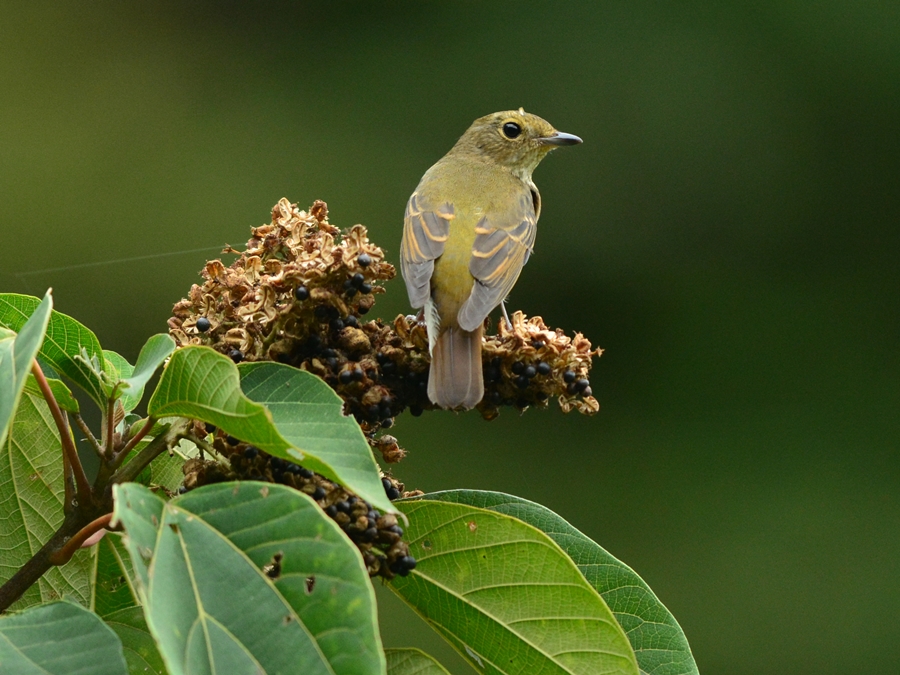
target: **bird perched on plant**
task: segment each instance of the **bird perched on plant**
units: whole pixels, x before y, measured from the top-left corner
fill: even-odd
[[[508,295],[532,251],[541,207],[540,196],[531,174],[547,153],[556,147],[582,143],[579,137],[558,131],[544,119],[521,110],[500,112],[477,119],[448,153],[425,173],[407,204],[401,250],[401,270],[413,308],[423,308],[432,360],[427,391],[430,401],[444,408],[473,408],[484,395],[481,349],[484,318]]]

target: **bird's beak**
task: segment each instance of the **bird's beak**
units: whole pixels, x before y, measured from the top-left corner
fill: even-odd
[[[557,146],[565,146],[581,144],[583,140],[577,136],[571,134],[560,132],[554,132],[551,136],[538,138],[538,142],[544,145]]]

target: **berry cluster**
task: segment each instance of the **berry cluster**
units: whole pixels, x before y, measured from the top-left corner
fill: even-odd
[[[197,458],[188,460],[183,467],[185,478],[181,493],[208,484],[232,480],[254,480],[287,485],[309,495],[341,528],[361,551],[370,576],[381,576],[389,579],[397,575],[405,576],[415,567],[416,561],[409,554],[408,545],[402,539],[404,532],[393,514],[382,514],[366,502],[339,485],[328,480],[301,465],[271,456],[255,447],[211,429],[212,447],[226,462]],[[405,492],[403,484],[388,475],[381,478],[385,491],[390,500],[421,494],[421,492]]]

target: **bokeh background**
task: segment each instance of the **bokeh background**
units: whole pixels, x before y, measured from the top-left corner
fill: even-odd
[[[586,139],[584,145],[555,152],[535,173],[545,203],[535,251],[509,304],[571,331],[582,331],[606,350],[591,379],[602,410],[591,419],[534,410],[485,423],[474,414],[439,413],[401,418],[394,431],[411,454],[396,472],[410,486],[430,490],[466,487],[506,491],[546,504],[637,570],[683,624],[702,673],[900,673],[900,410],[900,229],[900,3],[783,0],[665,3],[607,0],[559,3],[295,3],[179,2],[5,3],[0,8],[0,290],[37,294],[52,285],[57,307],[94,329],[104,345],[133,359],[147,336],[164,330],[169,311],[223,244],[241,245],[282,195],[305,206],[322,197],[339,227],[363,222],[396,263],[404,204],[421,175],[480,114],[521,106]],[[419,645],[441,656],[455,674],[468,668],[399,602],[382,592],[385,644]],[[409,310],[399,279],[375,308],[385,318]]]

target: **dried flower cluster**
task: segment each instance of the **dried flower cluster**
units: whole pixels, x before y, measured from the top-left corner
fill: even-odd
[[[216,259],[205,264],[203,285],[193,285],[188,298],[176,303],[169,323],[170,333],[179,345],[207,345],[237,361],[272,360],[296,366],[322,377],[345,402],[345,411],[357,418],[371,446],[388,463],[398,462],[406,454],[394,437],[379,432],[393,425],[395,416],[408,408],[414,416],[434,407],[426,393],[430,360],[425,325],[414,316],[399,316],[391,322],[361,320],[374,306],[374,295],[385,292],[381,284],[395,276],[395,268],[384,260],[384,251],[369,241],[365,226],[355,225],[343,234],[328,222],[326,203],[317,200],[307,212],[283,198],[273,209],[271,223],[254,229],[245,251],[225,250],[239,256],[229,267]],[[501,321],[497,335],[486,336],[483,348],[485,396],[477,408],[485,419],[494,419],[503,405],[522,410],[534,406],[546,407],[555,396],[562,410],[593,414],[599,409],[588,379],[593,357],[601,354],[580,333],[568,338],[561,329],[550,330],[538,316],[527,320],[521,312],[513,313],[510,326]],[[394,516],[377,514],[370,506],[338,485],[298,465],[287,463],[219,433],[212,442],[215,450],[230,461],[230,467],[211,460],[193,460],[185,465],[185,488],[239,478],[286,483],[312,496],[360,547],[371,575],[390,576],[407,573],[414,565]],[[393,499],[403,494],[403,485],[385,476],[385,492]]]
[[[347,412],[355,416],[369,436],[393,424],[393,418],[407,408],[415,415],[433,407],[426,394],[429,358],[425,326],[414,317],[399,316],[392,322],[360,320],[374,305],[374,294],[385,292],[380,283],[395,277],[395,268],[385,261],[382,249],[370,242],[363,225],[356,225],[344,234],[328,222],[325,202],[316,201],[307,213],[283,198],[273,209],[271,224],[253,229],[246,249],[229,268],[217,259],[206,264],[203,285],[193,285],[189,298],[176,303],[169,331],[179,344],[206,344],[236,360],[275,360],[308,370],[322,377],[345,400]],[[509,326],[501,320],[498,335],[486,337],[483,350],[486,395],[477,408],[487,420],[496,417],[501,406],[518,407],[544,406],[555,396],[563,410],[593,414],[600,408],[587,381],[593,357],[602,353],[580,334],[568,338],[561,329],[550,330],[538,316],[527,320],[516,311]]]

